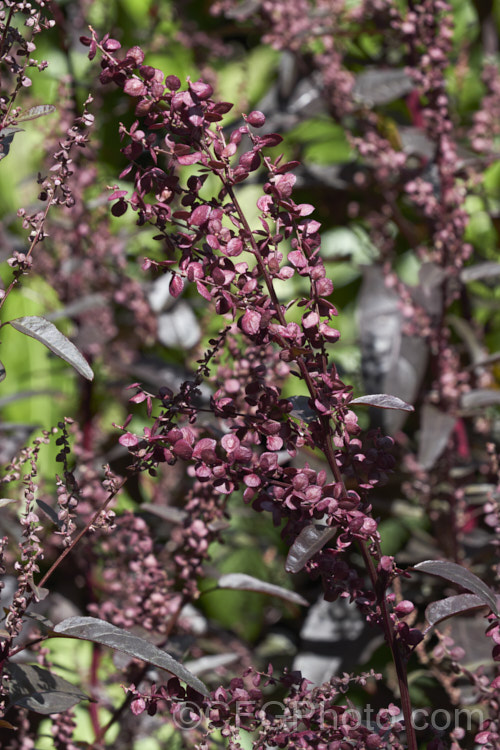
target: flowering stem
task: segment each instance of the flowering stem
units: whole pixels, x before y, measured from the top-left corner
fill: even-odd
[[[418,746],[412,721],[412,707],[409,694],[407,675],[401,652],[396,641],[388,609],[384,591],[379,591],[377,597],[381,612],[383,627],[386,639],[392,654],[393,660],[395,666],[400,694],[402,712],[405,720],[405,726],[407,738],[408,750],[417,750]],[[362,555],[375,592],[377,592],[377,583],[378,577],[372,557],[365,542],[360,542],[360,546]]]
[[[382,620],[385,637],[391,651],[396,670],[407,736],[408,750],[417,750],[417,743],[414,729],[412,725],[412,709],[408,687],[407,676],[401,653],[394,636],[394,632],[389,612],[385,598],[385,592],[380,592],[377,597],[382,616]],[[232,187],[228,185],[228,192],[248,237],[261,272],[281,325],[286,326],[286,320],[276,294],[272,280],[263,260],[245,216],[239,204]],[[332,438],[331,424],[329,416],[320,416],[325,437],[322,448],[336,482],[340,485],[342,497],[347,498],[347,491],[336,458]],[[374,562],[365,542],[360,542],[361,550],[367,571],[376,595],[379,588],[377,585],[378,577]],[[303,359],[300,355],[295,359],[312,398],[316,397],[316,389]]]
[[[39,587],[43,587],[49,578],[66,557],[68,556],[92,526],[96,523],[103,511],[107,508],[109,504],[123,487],[128,480],[129,476],[121,481],[117,487],[112,491],[94,514],[91,519],[79,533],[68,547],[62,552],[42,578],[38,585]]]

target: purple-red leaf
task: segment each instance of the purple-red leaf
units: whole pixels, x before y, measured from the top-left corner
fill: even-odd
[[[495,614],[499,615],[495,593],[479,578],[463,566],[448,561],[428,560],[417,564],[411,569],[437,576],[454,583],[471,592],[477,595]]]
[[[350,403],[350,405],[355,404],[361,404],[383,409],[390,409],[401,410],[410,412],[414,411],[414,407],[398,397],[387,394],[370,394],[353,399]]]
[[[190,217],[189,222],[192,225],[196,226],[200,226],[208,221],[212,210],[210,206],[206,204],[203,204],[194,209]]]
[[[249,113],[246,119],[249,124],[253,127],[258,128],[262,127],[265,123],[266,119],[264,114],[260,111],[253,111]]]
[[[261,317],[260,313],[253,310],[247,310],[243,316],[241,320],[241,326],[243,331],[248,335],[254,335],[258,333],[260,327]]]
[[[129,432],[127,432],[120,437],[118,442],[122,445],[127,448],[136,446],[139,442],[137,436]]]
[[[176,442],[172,448],[173,453],[180,458],[185,460],[189,460],[192,456],[193,450],[187,441],[183,439]]]
[[[199,294],[208,301],[211,302],[212,298],[209,291],[207,287],[198,280],[196,282],[197,289]]]
[[[293,603],[308,606],[308,601],[295,592],[286,589],[280,586],[268,583],[246,574],[233,573],[224,575],[217,581],[218,588],[237,590],[243,590],[272,595]]]
[[[173,298],[177,298],[182,292],[184,284],[183,280],[178,274],[173,275],[169,285],[169,292]]]
[[[183,155],[177,156],[177,162],[182,166],[187,166],[192,165],[199,162],[202,157],[202,153],[198,151],[190,153]]]
[[[124,92],[129,95],[135,97],[142,96],[147,93],[147,89],[143,82],[136,78],[131,78],[126,81],[124,85]]]

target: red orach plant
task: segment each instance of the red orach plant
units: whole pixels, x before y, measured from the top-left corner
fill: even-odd
[[[135,120],[119,126],[126,165],[118,179],[132,181],[132,191],[116,184],[109,195],[114,218],[135,211],[138,227],[152,226],[159,249],[143,261],[143,272],[167,273],[172,298],[194,289],[220,322],[194,372],[175,389],[131,384],[130,411],[144,403],[147,423],[136,429],[129,413],[117,441],[130,457],[121,477],[107,465],[101,473],[93,459],[99,443],[89,390],[82,397],[83,428],[67,418],[13,458],[2,483],[22,482],[24,500],[18,556],[2,539],[2,573],[14,572],[17,587],[7,608],[2,634],[2,730],[11,748],[33,748],[39,729],[28,710],[51,715],[55,747],[74,749],[72,707],[87,695],[52,673],[49,655],[39,644],[51,637],[83,639],[95,644],[90,680],[93,693],[99,694],[100,647],[106,645],[135,657],[120,677],[126,696],[105,722],[93,703],[89,708],[94,734],[93,747],[105,747],[107,731],[115,725],[134,737],[130,717],[164,716],[182,729],[185,745],[209,749],[223,739],[229,748],[241,748],[241,730],[250,731],[255,750],[271,746],[341,750],[352,747],[417,749],[419,744],[408,682],[408,661],[414,655],[429,660],[421,644],[428,630],[447,617],[487,606],[494,661],[500,658],[497,600],[491,587],[461,564],[460,543],[470,517],[450,460],[454,450],[470,458],[464,422],[464,399],[477,386],[470,371],[463,373],[444,314],[460,296],[460,273],[473,248],[465,241],[465,190],[456,173],[457,152],[442,74],[450,47],[449,6],[430,0],[401,13],[390,2],[367,2],[348,12],[342,3],[293,3],[293,14],[274,1],[258,4],[269,44],[298,54],[322,78],[324,99],[331,115],[343,124],[374,180],[383,205],[366,216],[372,238],[378,243],[388,288],[397,290],[401,302],[401,335],[424,341],[431,360],[432,381],[424,404],[428,421],[447,416],[441,450],[428,457],[406,454],[408,497],[417,494],[436,525],[448,519],[459,536],[448,560],[428,560],[407,571],[383,550],[373,503],[393,472],[404,441],[398,428],[393,439],[378,429],[361,431],[355,409],[360,405],[411,413],[414,408],[396,394],[376,393],[355,399],[332,361],[340,334],[335,326],[334,285],[326,272],[314,206],[294,200],[297,163],[275,153],[283,137],[266,129],[266,115],[255,109],[234,125],[223,125],[232,103],[217,101],[212,86],[201,80],[186,83],[149,65],[139,45],[122,52],[119,40],[93,32],[80,40],[101,63],[100,84],[112,84],[133,101]],[[314,688],[296,671],[258,670],[241,644],[242,673],[212,691],[168,651],[175,636],[196,632],[185,612],[201,595],[212,543],[222,541],[235,495],[254,510],[271,516],[288,547],[286,570],[320,580],[325,600],[348,599],[383,636],[393,662],[392,690],[400,705],[379,706],[376,722],[360,722],[347,693],[383,679],[376,669],[340,676]],[[30,234],[28,250],[9,259],[13,272],[2,302],[30,269],[34,249],[46,239],[51,207],[64,207],[79,229],[75,255],[81,264],[68,269],[64,232],[54,226],[53,250],[41,250],[37,261],[66,305],[74,304],[82,290],[108,299],[99,316],[104,338],[81,347],[86,358],[44,318],[27,317],[9,321],[18,331],[38,338],[90,381],[93,375],[86,360],[114,361],[107,346],[118,330],[110,302],[129,311],[145,337],[156,332],[141,283],[128,277],[123,242],[105,230],[89,240],[86,207],[77,200],[96,173],[72,152],[89,142],[85,129],[93,123],[91,96],[54,153],[52,177],[38,179],[45,210],[20,214]],[[406,48],[408,112],[434,148],[432,161],[423,156],[416,170],[409,166],[406,153],[382,134],[377,114],[359,109],[354,75],[346,68],[334,34],[346,24],[374,22],[384,24]],[[451,639],[443,637],[433,652],[435,670],[443,662],[470,682],[487,715],[474,741],[495,747],[498,740],[498,675],[459,667],[460,653]],[[391,267],[396,241],[383,224],[391,220],[409,244],[415,239],[401,208],[401,194],[425,219],[427,234],[415,249],[428,275],[417,290],[405,286]],[[31,604],[44,601],[58,572],[79,572],[87,595],[86,613],[54,622],[30,612]],[[164,545],[139,512],[110,510],[114,498],[144,475],[151,475],[157,514],[176,524]],[[427,630],[417,621],[411,574],[416,569],[460,586],[466,593],[427,603]],[[25,68],[14,67],[8,47],[16,37],[10,26],[12,12],[26,13],[25,4],[14,4],[3,22],[2,54],[18,81],[3,103],[3,129],[16,123],[12,108],[21,86],[26,86]],[[41,445],[56,437],[61,474],[56,476],[56,508],[40,498],[38,459]],[[295,604],[308,604],[301,596],[253,578],[237,575],[218,586],[276,594]],[[240,184],[262,180],[257,222],[250,222],[240,197]],[[496,126],[490,117],[475,117],[471,139],[475,150],[489,150]],[[454,725],[446,741],[433,725],[427,748],[467,748],[461,728]],[[486,444],[480,470],[497,486],[499,476],[492,445]],[[486,525],[499,529],[498,497],[493,493],[484,508]],[[498,105],[498,80],[491,68],[485,68],[489,107]],[[182,508],[160,501],[177,479],[182,485]],[[44,547],[37,507],[57,525]],[[37,649],[38,666],[18,665],[12,658],[30,648]],[[294,377],[308,395],[289,397],[285,384]],[[446,513],[432,506],[436,488],[450,503]],[[270,710],[268,695],[280,695],[282,715]],[[49,24],[28,7],[36,31]],[[439,678],[451,693],[455,680],[443,669]],[[331,25],[317,27],[324,10],[331,12]],[[5,156],[12,132],[0,130]],[[27,620],[35,630],[26,638],[19,637]],[[163,681],[150,665],[175,675]],[[47,547],[51,564],[40,570]],[[298,278],[303,294],[291,293]],[[73,441],[77,467],[70,462]]]

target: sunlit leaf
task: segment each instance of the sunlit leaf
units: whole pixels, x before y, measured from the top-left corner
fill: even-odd
[[[459,594],[434,602],[427,606],[425,613],[426,619],[429,624],[429,629],[433,627],[440,622],[452,616],[472,611],[480,607],[487,606],[483,599],[475,594]]]
[[[350,405],[355,404],[361,404],[383,409],[390,409],[401,410],[410,412],[414,411],[414,407],[398,397],[387,394],[370,394],[353,399],[350,403]]]
[[[53,105],[46,104],[44,105],[38,105],[31,107],[28,111],[24,112],[17,118],[16,117],[16,122],[22,122],[37,119],[40,117],[50,114],[56,111],[56,107]]]
[[[240,573],[233,573],[224,575],[218,579],[217,584],[218,588],[237,590],[243,590],[266,594],[278,597],[286,601],[305,606],[309,606],[307,600],[295,592],[286,589],[282,587],[261,580],[249,575]]]
[[[92,370],[83,356],[72,342],[68,339],[58,330],[54,324],[42,317],[38,316],[27,316],[9,321],[10,325],[16,330],[37,340],[43,344],[59,357],[67,362],[80,374],[88,380],[93,380],[94,375]]]
[[[111,624],[97,618],[76,616],[68,618],[57,624],[53,632],[60,636],[76,638],[101,644],[125,653],[142,660],[175,675],[198,692],[208,696],[208,691],[204,684],[187,670],[184,666],[167,653],[145,640]]]
[[[299,572],[313,555],[324,547],[325,544],[335,535],[336,531],[332,528],[321,525],[308,525],[298,535],[289,551],[285,566],[286,572],[295,573]]]

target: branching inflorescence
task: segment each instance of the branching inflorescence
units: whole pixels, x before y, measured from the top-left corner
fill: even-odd
[[[190,583],[213,535],[213,514],[235,490],[243,490],[243,500],[258,510],[271,511],[276,523],[287,520],[283,533],[290,545],[314,522],[321,522],[335,541],[304,564],[323,578],[328,599],[346,595],[361,605],[368,617],[382,626],[396,662],[402,692],[407,696],[403,663],[406,655],[421,639],[421,634],[398,620],[410,610],[393,608],[385,594],[397,571],[391,558],[381,556],[376,522],[371,513],[368,493],[392,468],[391,439],[373,433],[369,447],[363,446],[356,416],[349,406],[352,395],[330,362],[330,349],[340,336],[332,324],[337,311],[329,299],[333,291],[320,254],[319,223],[311,217],[313,206],[293,201],[294,163],[271,157],[266,152],[281,142],[279,134],[257,134],[266,121],[261,111],[250,112],[244,123],[226,134],[221,123],[231,104],[214,102],[212,87],[202,82],[190,82],[184,91],[177,76],[164,77],[161,71],[143,64],[144,53],[136,46],[117,59],[118,41],[105,37],[101,42],[94,36],[85,40],[93,55],[99,47],[102,54],[102,83],[113,82],[136,100],[136,120],[129,129],[121,126],[121,137],[127,141],[122,150],[130,163],[120,177],[132,177],[135,189],[131,197],[119,187],[111,195],[113,215],[120,216],[130,207],[138,214],[137,224],[154,224],[165,251],[165,261],[146,260],[143,267],[164,267],[171,272],[170,293],[178,297],[186,283],[195,285],[199,293],[231,325],[229,334],[212,343],[219,366],[215,379],[217,389],[210,401],[212,414],[222,420],[224,434],[200,424],[193,406],[197,383],[177,397],[167,391],[160,394],[164,409],[141,437],[123,427],[122,444],[128,447],[138,468],[151,470],[159,463],[188,462],[196,481],[188,510],[189,553],[175,556]],[[238,199],[238,186],[263,165],[268,174],[258,203],[260,227],[251,229]],[[292,401],[282,397],[279,381],[288,373],[304,382],[309,393],[307,418],[294,417]],[[288,467],[285,462],[304,446],[322,451],[330,471]],[[309,281],[310,295],[282,304],[276,291],[276,281],[287,281],[297,274]],[[360,543],[369,576],[369,584],[340,557],[354,543]],[[204,198],[204,187],[210,177],[220,183],[215,197]],[[179,166],[198,168],[183,184]],[[344,477],[353,477],[356,489],[347,490]],[[230,358],[219,348],[227,342]]]

